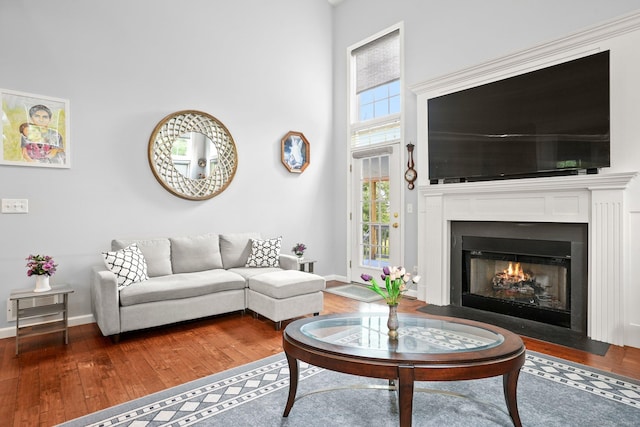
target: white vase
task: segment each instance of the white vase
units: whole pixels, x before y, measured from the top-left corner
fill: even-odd
[[[50,284],[49,282],[50,276],[48,275],[36,275],[36,287],[33,292],[43,292],[51,290]]]

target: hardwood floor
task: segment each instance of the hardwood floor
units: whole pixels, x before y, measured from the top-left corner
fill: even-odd
[[[272,322],[247,312],[230,314],[156,329],[125,334],[117,345],[102,335],[94,323],[70,328],[69,346],[62,345],[61,335],[53,334],[25,339],[19,356],[15,356],[15,338],[0,339],[0,418],[3,426],[50,426],[133,399],[281,352],[282,331],[276,331]],[[640,380],[640,349],[612,346],[604,357],[536,340],[523,338],[528,349],[566,359]],[[325,309],[322,314],[350,312],[387,312],[384,303],[364,303],[327,293],[325,297]],[[400,312],[415,313],[424,303],[420,301],[405,299],[400,304]]]

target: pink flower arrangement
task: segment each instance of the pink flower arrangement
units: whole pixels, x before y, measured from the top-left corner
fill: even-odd
[[[296,255],[299,256],[303,256],[304,252],[307,248],[305,244],[303,243],[298,243],[292,248],[292,252]]]
[[[391,267],[385,266],[383,269],[383,274],[380,276],[385,283],[385,288],[380,287],[372,276],[367,274],[362,274],[361,277],[365,282],[371,283],[368,288],[383,297],[388,305],[397,305],[403,294],[407,289],[407,284],[410,280],[417,284],[420,279],[420,276],[415,276],[412,278],[410,273],[409,273],[402,267]]]
[[[27,276],[38,275],[43,275],[52,276],[56,271],[57,264],[56,264],[51,256],[35,255],[30,255],[26,258],[27,262],[26,267],[28,268],[27,272]]]

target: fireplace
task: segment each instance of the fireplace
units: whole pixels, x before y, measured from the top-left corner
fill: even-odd
[[[612,344],[637,346],[640,328],[625,319],[629,297],[635,293],[624,266],[634,265],[630,250],[636,230],[640,228],[640,222],[634,227],[628,220],[629,211],[625,202],[628,186],[638,172],[628,172],[562,177],[419,186],[418,265],[422,277],[417,290],[418,299],[437,306],[461,305],[461,287],[456,294],[456,286],[461,286],[462,256],[453,256],[462,235],[522,239],[574,241],[583,254],[571,257],[571,282],[576,282],[576,271],[583,273],[583,287],[571,287],[572,329],[582,329],[586,318],[586,336],[594,340]],[[481,225],[470,232],[456,231],[452,236],[452,229],[469,222]],[[567,236],[558,239],[564,225],[571,228],[571,224],[578,227]],[[542,223],[551,226],[551,232],[529,231]],[[497,224],[509,225],[513,232],[508,235],[497,229]],[[587,308],[582,320],[578,320],[580,310],[574,309],[577,303]]]
[[[586,269],[587,263],[587,224],[487,222],[465,222],[452,222],[451,263],[451,304],[458,305],[545,323],[575,330],[586,334],[588,281]]]

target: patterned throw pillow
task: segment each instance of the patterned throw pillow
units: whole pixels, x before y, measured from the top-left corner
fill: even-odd
[[[279,259],[282,239],[281,235],[280,237],[266,240],[251,239],[251,252],[246,263],[245,267],[279,267]]]
[[[104,258],[105,264],[117,277],[118,291],[134,283],[144,281],[148,279],[146,262],[144,256],[136,244],[132,244],[121,250],[117,251],[103,252],[102,254]]]

